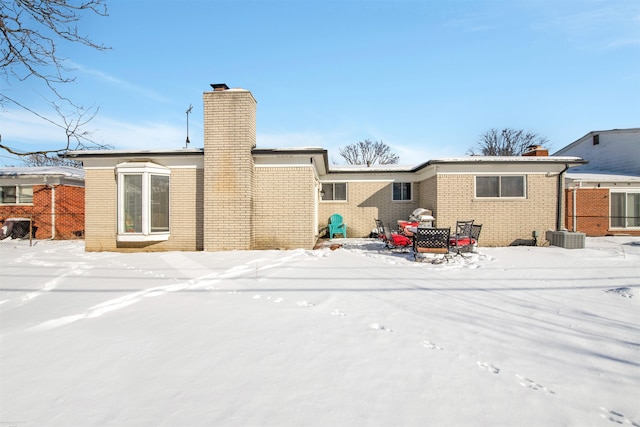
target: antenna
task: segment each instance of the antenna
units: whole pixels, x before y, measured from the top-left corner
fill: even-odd
[[[189,136],[189,115],[192,111],[192,107],[191,103],[189,107],[186,111],[187,121],[186,120],[187,126],[187,133],[185,145],[185,148],[188,148],[188,144],[190,143]]]

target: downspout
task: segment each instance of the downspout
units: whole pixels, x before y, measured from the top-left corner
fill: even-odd
[[[563,187],[563,176],[565,172],[569,169],[569,165],[565,163],[565,168],[559,173],[557,187],[558,187],[557,208],[557,219],[556,230],[559,231],[561,230],[563,221],[562,214],[562,207],[564,198]]]
[[[573,223],[573,231],[576,232],[577,230],[577,204],[576,206],[577,200],[577,191],[581,186],[581,182],[579,181],[574,185],[573,192],[573,203],[572,207]]]
[[[56,213],[55,200],[55,186],[50,184],[51,192],[51,239],[55,241],[56,231],[56,216],[55,211]]]

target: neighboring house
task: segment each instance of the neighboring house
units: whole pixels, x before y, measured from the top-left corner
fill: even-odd
[[[566,174],[565,181],[566,190],[565,201],[566,226],[569,230],[582,232],[589,236],[598,236],[624,234],[640,236],[640,128],[593,131],[558,151],[554,156],[578,156],[587,160],[588,164],[574,168]]]
[[[36,238],[43,239],[69,239],[82,237],[84,229],[84,170],[71,167],[9,167],[0,169],[0,222],[4,223],[8,218],[29,218],[36,229]]]
[[[456,220],[472,219],[483,225],[481,241],[483,245],[508,245],[563,227],[563,174],[570,167],[584,164],[580,158],[539,156],[537,151],[522,157],[470,157],[434,160],[415,166],[394,165],[365,167],[329,166],[327,151],[321,148],[256,149],[256,102],[251,93],[243,89],[229,89],[224,85],[213,85],[214,91],[204,93],[204,149],[113,151],[72,151],[68,157],[83,161],[86,177],[86,207],[85,246],[88,251],[121,251],[228,250],[312,248],[322,234],[332,213],[340,213],[346,222],[348,237],[366,237],[375,226],[374,219],[379,218],[392,228],[419,207],[432,210],[437,227],[455,227]]]

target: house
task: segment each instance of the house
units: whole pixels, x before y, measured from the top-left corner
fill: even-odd
[[[4,224],[7,219],[16,218],[21,218],[25,221],[30,221],[35,231],[35,237],[41,239],[70,239],[82,237],[84,230],[84,197],[85,193],[84,184],[84,170],[77,168],[62,166],[64,167],[18,167],[0,168],[0,221]]]
[[[74,151],[67,156],[83,162],[86,175],[86,205],[85,246],[87,251],[172,251],[312,248],[323,233],[331,214],[340,213],[346,221],[349,238],[369,236],[377,217],[393,227],[418,207],[432,210],[438,227],[454,227],[458,219],[473,219],[483,224],[483,245],[507,245],[563,227],[562,202],[564,175],[567,169],[585,163],[577,157],[539,156],[537,152],[521,157],[468,157],[433,160],[414,166],[387,165],[366,167],[329,166],[327,150],[315,147],[268,149],[256,147],[256,102],[251,92],[220,84],[204,94],[204,149]]]
[[[584,158],[589,163],[574,168],[565,175],[565,224],[569,230],[582,232],[589,236],[598,236],[622,234],[640,236],[640,128],[592,131],[558,151],[554,156],[578,156]]]

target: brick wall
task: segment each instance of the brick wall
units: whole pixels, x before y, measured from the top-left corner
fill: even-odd
[[[85,173],[85,182],[87,186],[86,199],[87,218],[85,236],[85,250],[90,251],[117,251],[121,252],[160,251],[188,251],[203,250],[203,170],[194,168],[176,168],[171,170],[170,181],[170,236],[167,241],[153,242],[117,242],[117,187],[114,169],[88,169]]]
[[[256,167],[256,182],[254,224],[255,241],[254,249],[288,249],[301,248],[312,249],[316,241],[315,219],[315,195],[317,191],[314,172],[312,167],[304,167]],[[240,220],[236,228],[241,227],[240,233],[244,232],[244,223]]]
[[[191,251],[203,249],[203,188],[204,170],[194,168],[178,168],[171,170],[170,187],[170,239],[166,242],[160,242],[162,250]]]
[[[432,211],[433,216],[437,218],[438,205],[437,202],[437,183],[438,181],[436,175],[425,180],[420,183],[419,202],[419,207],[421,208],[428,209]]]
[[[85,169],[85,212],[86,216],[85,229],[85,251],[113,251],[117,250],[116,242],[117,224],[117,190],[115,174],[113,169]]]
[[[55,239],[72,239],[80,237],[84,235],[85,209],[85,188],[65,185],[55,186]],[[44,238],[44,235],[39,237]]]
[[[600,236],[620,234],[636,235],[640,235],[640,230],[626,229],[619,229],[611,230],[609,217],[610,209],[610,190],[606,188],[582,188],[577,190],[571,189],[565,190],[565,222],[567,229],[582,232],[589,236]],[[576,224],[574,227],[574,190],[576,201]]]
[[[433,213],[436,218],[436,227],[451,227],[454,233],[456,220],[468,220],[473,219],[475,223],[483,225],[480,240],[481,246],[504,246],[532,241],[532,232],[537,231],[540,236],[538,243],[543,239],[546,230],[555,230],[557,205],[556,200],[557,176],[547,177],[541,174],[527,175],[527,198],[514,200],[504,199],[475,199],[474,194],[474,174],[443,174],[437,176],[438,182],[437,186],[438,200],[437,211]]]
[[[52,187],[44,185],[33,185],[33,203],[29,205],[0,205],[0,219],[4,220],[12,217],[19,217],[32,218],[33,226],[37,227],[35,235],[36,239],[74,239],[82,237],[84,229],[84,201],[85,189],[81,187],[65,185],[56,185]],[[55,211],[52,217],[52,201],[55,206]],[[55,220],[55,233],[52,226]],[[55,195],[54,200],[52,200],[52,191]]]
[[[413,183],[412,189],[413,201],[392,201],[392,182],[347,182],[347,201],[321,201],[319,207],[319,224],[320,228],[326,227],[330,216],[335,213],[342,215],[347,227],[347,237],[367,237],[375,227],[374,219],[381,219],[387,228],[392,229],[397,229],[397,219],[406,220],[413,211],[419,206],[418,199],[420,192],[420,183]]]

